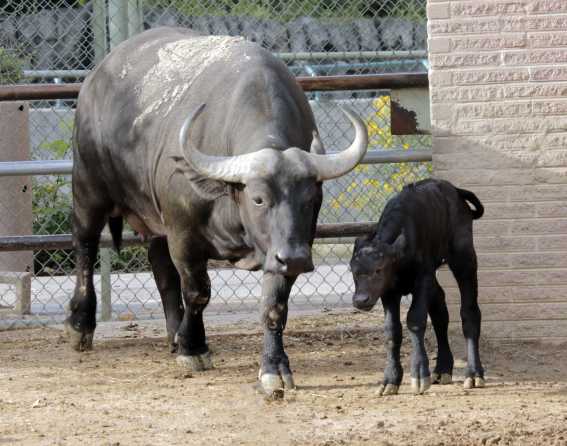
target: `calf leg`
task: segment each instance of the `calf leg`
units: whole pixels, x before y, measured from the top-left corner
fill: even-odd
[[[450,347],[448,337],[449,314],[447,309],[444,291],[435,278],[434,283],[435,291],[431,294],[429,309],[429,313],[435,333],[437,341],[437,356],[436,365],[432,377],[433,384],[450,384],[452,381],[452,375],[454,360]]]
[[[432,283],[435,279],[433,274],[428,274],[419,277],[414,288],[412,295],[412,302],[407,315],[407,324],[410,334],[412,345],[411,372],[411,383],[412,389],[415,394],[422,394],[431,386],[431,379],[428,358],[424,342],[424,338],[427,322],[427,313],[429,305],[429,300],[434,288]]]
[[[403,370],[400,359],[400,352],[402,340],[402,327],[400,319],[400,306],[401,296],[383,296],[382,302],[385,318],[384,327],[387,349],[387,363],[384,374],[382,385],[379,391],[379,395],[386,395],[397,394],[403,377]]]
[[[284,350],[283,339],[283,333],[287,320],[289,294],[296,277],[290,277],[269,273],[265,273],[263,277],[263,290],[262,320],[264,331],[264,342],[259,375],[260,384],[266,395],[272,398],[283,398],[284,388],[295,388],[288,357]]]
[[[73,217],[73,243],[76,260],[76,283],[74,293],[69,305],[70,313],[65,322],[65,328],[72,347],[78,351],[92,350],[93,337],[96,324],[96,295],[93,281],[94,267],[96,260],[101,232],[106,222],[106,213],[103,207],[83,207],[78,199],[74,196]]]
[[[176,335],[184,314],[184,311],[181,294],[181,284],[179,275],[172,261],[170,256],[166,238],[155,238],[151,240],[148,252],[148,256],[152,269],[159,293],[161,297],[165,315],[168,340],[172,353],[177,352],[177,342]]]
[[[454,275],[459,287],[461,298],[461,316],[463,333],[466,341],[467,357],[467,365],[466,376],[464,384],[464,388],[480,387],[484,387],[484,370],[480,358],[479,347],[479,343],[481,324],[481,314],[478,301],[477,261],[475,251],[472,242],[472,231],[470,237],[464,237],[460,239],[460,243],[453,251],[448,263]]]

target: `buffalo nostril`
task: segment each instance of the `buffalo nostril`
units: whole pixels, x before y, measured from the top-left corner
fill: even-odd
[[[279,253],[275,255],[275,257],[277,262],[282,265],[286,265],[286,263],[285,258],[282,258],[282,257]]]

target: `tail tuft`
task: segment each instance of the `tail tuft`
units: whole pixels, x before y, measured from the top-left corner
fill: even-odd
[[[484,207],[478,198],[473,192],[463,189],[456,188],[458,193],[462,199],[469,203],[473,205],[475,209],[471,209],[472,216],[473,220],[479,219],[483,216],[484,212]]]
[[[114,246],[117,252],[120,252],[120,249],[122,241],[123,222],[123,218],[121,217],[109,217],[108,224],[112,238]]]

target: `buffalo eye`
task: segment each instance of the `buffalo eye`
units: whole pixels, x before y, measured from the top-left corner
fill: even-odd
[[[259,197],[254,197],[252,200],[255,205],[259,207],[264,205],[264,201],[263,198],[258,196]]]

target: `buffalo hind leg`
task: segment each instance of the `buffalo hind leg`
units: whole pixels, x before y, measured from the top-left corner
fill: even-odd
[[[467,367],[464,384],[464,388],[484,387],[484,370],[480,359],[479,344],[481,325],[481,313],[478,302],[477,260],[475,251],[472,242],[472,230],[464,236],[456,239],[460,241],[458,246],[454,247],[448,262],[459,287],[461,298],[461,316],[463,333],[466,341],[467,357]]]
[[[384,329],[386,340],[387,356],[387,364],[384,373],[383,382],[378,393],[380,396],[397,394],[403,377],[403,370],[400,359],[400,352],[402,341],[402,327],[400,319],[400,306],[401,296],[391,296],[387,295],[382,298],[385,319],[384,324]]]
[[[264,342],[259,375],[260,386],[267,397],[275,399],[284,397],[284,388],[291,389],[295,388],[293,377],[290,366],[288,357],[284,350],[283,335],[287,320],[289,295],[296,277],[269,273],[264,273],[262,291],[263,300],[262,307],[262,320],[264,335]]]
[[[429,313],[435,333],[437,341],[437,354],[436,365],[432,377],[432,384],[451,384],[454,361],[453,355],[450,348],[448,337],[449,314],[447,307],[444,291],[435,278],[434,283],[435,290],[431,295],[429,306]]]
[[[70,313],[65,322],[65,328],[72,347],[78,351],[92,350],[93,338],[96,325],[96,308],[97,304],[95,290],[93,282],[94,267],[96,260],[101,232],[106,222],[106,212],[100,208],[82,208],[75,197],[73,209],[73,243],[76,261],[76,283],[74,293],[69,305]]]
[[[176,335],[183,318],[184,311],[181,294],[181,284],[179,275],[171,259],[166,237],[159,237],[151,240],[148,252],[148,258],[151,265],[155,281],[162,300],[166,321],[166,327],[168,335],[168,341],[172,353],[177,352],[177,342]]]

